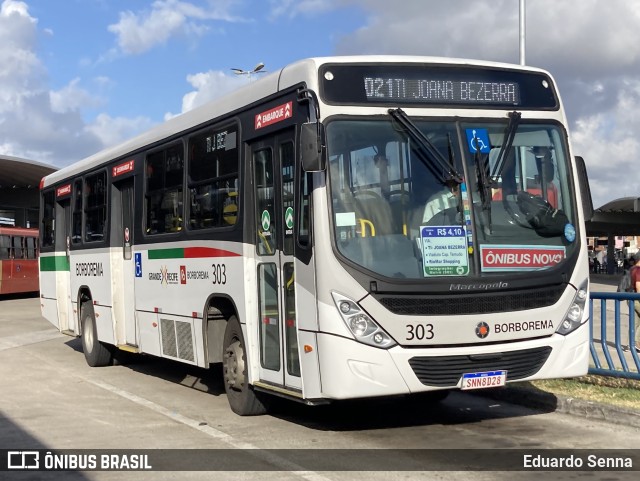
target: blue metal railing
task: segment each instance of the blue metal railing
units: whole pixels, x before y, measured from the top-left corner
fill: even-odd
[[[635,318],[634,301],[640,301],[640,294],[636,293],[591,292],[590,305],[590,351],[592,359],[592,365],[589,369],[589,373],[594,374],[628,378],[640,380],[640,355],[635,348]],[[600,313],[599,319],[594,317],[594,303],[596,299],[600,301],[599,309]],[[613,303],[614,324],[611,326],[607,313]],[[594,332],[599,331],[599,339],[594,337]]]

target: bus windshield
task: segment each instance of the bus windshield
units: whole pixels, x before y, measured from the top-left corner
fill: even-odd
[[[390,117],[383,120],[334,120],[327,125],[327,143],[329,158],[329,183],[335,244],[340,254],[350,261],[378,275],[392,278],[421,279],[448,276],[489,276],[506,272],[524,272],[558,267],[576,248],[576,220],[565,131],[558,123],[520,120],[520,115],[491,120],[456,119],[435,121],[413,118],[409,120],[420,132],[416,135]],[[432,155],[423,153],[430,147],[438,151]],[[462,174],[462,183],[453,173]]]

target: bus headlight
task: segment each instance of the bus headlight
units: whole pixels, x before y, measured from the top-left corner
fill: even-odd
[[[383,348],[388,348],[396,345],[396,342],[366,313],[360,308],[356,302],[338,293],[332,292],[333,299],[343,321],[354,336],[357,341],[373,346]]]
[[[562,335],[566,335],[572,332],[580,326],[583,318],[587,300],[587,280],[579,288],[574,297],[572,304],[567,311],[563,320],[556,332]]]

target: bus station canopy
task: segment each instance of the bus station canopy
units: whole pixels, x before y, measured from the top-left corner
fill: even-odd
[[[615,236],[640,235],[640,198],[636,197],[626,197],[613,200],[594,210],[593,217],[586,222],[586,235],[593,237],[614,235]]]
[[[4,155],[0,155],[0,189],[13,189],[38,188],[43,177],[57,170],[57,168],[46,164],[24,159]]]

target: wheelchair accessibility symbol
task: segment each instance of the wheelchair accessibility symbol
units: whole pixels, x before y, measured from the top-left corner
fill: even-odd
[[[491,149],[488,132],[487,129],[466,129],[466,135],[470,153],[474,154],[478,152],[483,153],[489,153]]]
[[[134,254],[135,262],[135,277],[142,277],[142,257],[141,253],[136,253]]]

